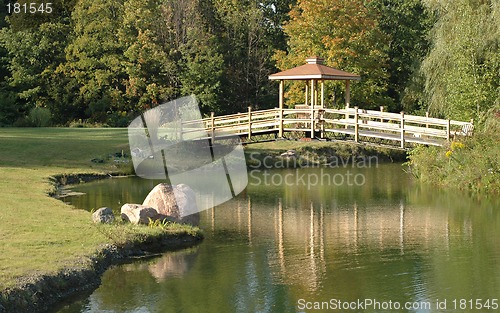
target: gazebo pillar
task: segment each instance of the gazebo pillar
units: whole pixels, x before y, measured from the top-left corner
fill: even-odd
[[[306,81],[305,88],[305,105],[308,105],[309,100],[308,97],[309,97],[308,94],[308,81]]]
[[[324,109],[324,80],[321,80],[321,108]]]

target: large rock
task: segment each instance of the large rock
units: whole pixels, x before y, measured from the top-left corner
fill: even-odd
[[[107,207],[102,207],[94,212],[92,215],[93,222],[96,223],[105,223],[110,224],[114,222],[115,221],[115,217],[111,208]]]
[[[121,208],[121,216],[123,220],[130,222],[134,224],[143,224],[148,225],[152,219],[153,222],[158,219],[162,218],[155,209],[149,206],[142,205],[136,204],[130,204],[126,203]]]
[[[170,217],[175,221],[181,223],[185,223],[194,225],[198,225],[200,219],[194,191],[188,186],[184,184],[180,184],[175,186],[161,183],[154,187],[144,200],[143,205],[155,208],[159,214]]]

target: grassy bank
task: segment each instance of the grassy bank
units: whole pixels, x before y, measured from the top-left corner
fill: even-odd
[[[335,142],[315,141],[311,142],[293,141],[288,141],[278,141],[250,144],[245,147],[245,152],[247,160],[247,165],[252,166],[270,164],[283,164],[283,159],[279,157],[281,153],[290,150],[294,150],[298,159],[294,162],[289,163],[295,166],[303,166],[312,165],[316,166],[328,164],[335,166],[335,164],[342,165],[343,162],[355,162],[360,159],[365,158],[376,159],[377,162],[402,162],[406,161],[406,152],[401,150],[357,144],[348,142],[343,143]]]
[[[497,113],[492,112],[476,126],[475,133],[472,137],[462,138],[458,138],[446,146],[442,147],[419,147],[411,152],[409,164],[413,174],[423,182],[445,187],[452,187],[475,192],[495,194],[500,194],[500,122]]]
[[[126,129],[88,129],[46,128],[18,129],[0,128],[0,290],[17,287],[45,275],[55,275],[67,269],[85,267],[89,261],[107,247],[112,246],[125,248],[131,243],[140,244],[156,237],[191,235],[198,236],[198,231],[191,227],[179,227],[166,229],[127,225],[93,225],[89,212],[74,208],[48,196],[54,189],[54,182],[49,178],[58,175],[70,175],[80,173],[130,173],[131,165],[114,161],[123,151],[128,152],[128,146]],[[101,159],[103,163],[94,163]]]

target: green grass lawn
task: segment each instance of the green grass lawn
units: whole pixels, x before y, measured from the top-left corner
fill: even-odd
[[[84,173],[130,172],[131,166],[117,166],[112,161],[99,164],[90,161],[94,158],[106,159],[108,155],[122,151],[129,152],[126,129],[30,128],[0,128],[0,290],[14,286],[22,279],[33,275],[54,274],[66,267],[74,267],[82,264],[88,256],[98,251],[103,245],[113,243],[120,244],[128,240],[162,232],[161,228],[125,225],[96,225],[92,223],[90,213],[86,211],[76,209],[47,195],[54,189],[49,178],[54,175]],[[193,230],[187,227],[179,227],[169,231],[188,232]]]

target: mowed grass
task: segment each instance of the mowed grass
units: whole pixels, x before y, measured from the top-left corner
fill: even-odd
[[[27,168],[52,167],[60,167],[67,170],[72,169],[84,169],[111,170],[110,166],[96,165],[91,162],[93,158],[106,156],[108,154],[123,151],[129,153],[127,134],[127,129],[111,128],[15,128],[0,128],[0,166],[10,166]]]
[[[34,275],[54,274],[63,269],[79,266],[88,261],[86,257],[95,253],[104,245],[112,243],[119,244],[153,234],[157,234],[164,230],[141,226],[122,225],[100,226],[92,224],[90,212],[76,209],[48,195],[53,187],[49,177],[62,174],[123,172],[131,167],[121,168],[112,162],[97,164],[90,161],[94,158],[104,158],[108,155],[123,150],[129,152],[126,129],[25,128],[21,129],[0,128],[0,290],[14,286],[21,281]],[[171,231],[190,232],[189,227],[179,227]]]

